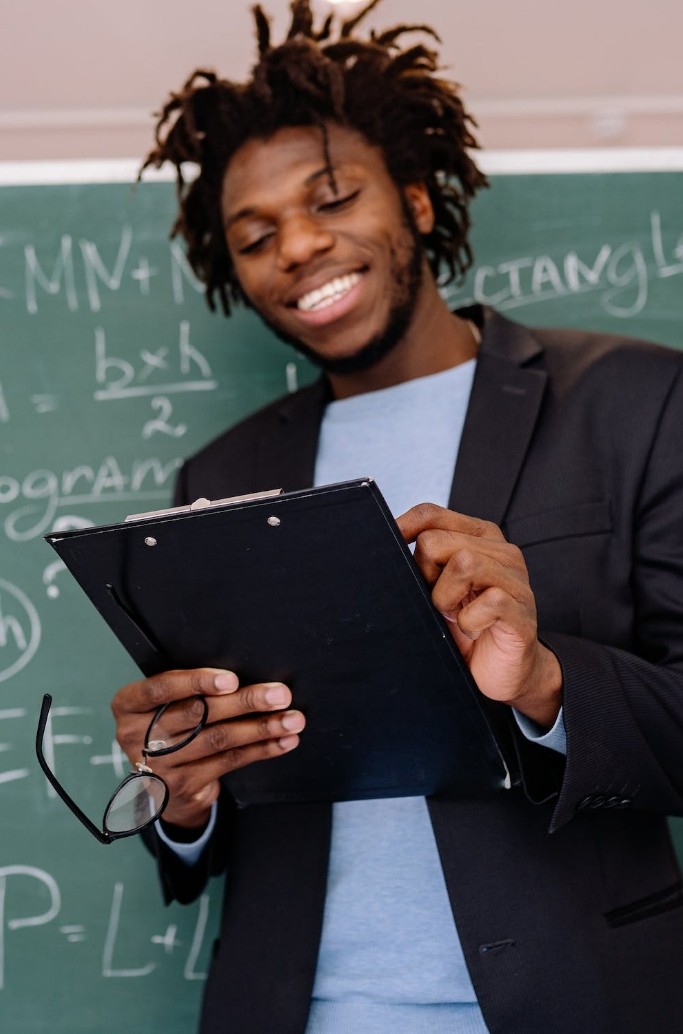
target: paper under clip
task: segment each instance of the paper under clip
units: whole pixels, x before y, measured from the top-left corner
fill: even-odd
[[[246,494],[214,500],[210,500],[206,498],[199,498],[190,504],[159,510],[129,515],[125,518],[125,522],[130,522],[160,517],[185,514],[254,500],[271,498],[283,494],[283,489],[280,488],[261,492]]]

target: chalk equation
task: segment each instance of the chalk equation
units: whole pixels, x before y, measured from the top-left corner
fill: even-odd
[[[13,707],[11,708],[0,709],[0,737],[4,736],[8,727],[4,726],[5,721],[11,722],[26,719],[28,713],[24,707]],[[17,768],[0,769],[0,785],[14,782],[25,779],[31,774],[27,767],[22,766]],[[0,743],[0,755],[11,754],[15,749],[15,742],[2,739]],[[9,729],[14,728],[10,724]],[[13,735],[10,731],[7,735]]]
[[[106,261],[97,242],[86,238],[75,241],[73,235],[66,233],[61,236],[56,254],[48,254],[31,242],[23,246],[23,302],[28,313],[35,316],[46,296],[61,297],[71,313],[84,310],[99,314],[103,307],[103,291],[115,296],[126,282],[133,281],[142,297],[152,296],[154,286],[161,278],[168,285],[175,304],[182,305],[186,300],[188,288],[193,294],[203,292],[204,288],[193,272],[182,247],[175,240],[166,245],[164,270],[145,254],[134,254],[135,234],[131,225],[124,225],[116,249]],[[4,286],[0,291],[0,300],[16,300],[18,293]]]
[[[0,578],[0,683],[9,680],[25,667],[34,656],[39,646],[41,637],[41,623],[37,609],[23,590],[5,579]]]
[[[195,909],[194,924],[189,941],[185,941],[179,936],[177,924],[170,923],[163,929],[141,931],[139,910],[134,904],[126,911],[126,891],[123,881],[116,881],[113,886],[103,939],[97,947],[98,975],[105,979],[139,979],[149,976],[163,964],[163,958],[179,954],[183,961],[182,975],[186,981],[204,981],[207,975],[201,961],[205,954],[204,943],[209,923],[210,899],[208,894],[202,895]],[[52,940],[43,932],[40,939],[40,952],[43,960],[49,950],[62,951],[64,945],[91,944],[87,924],[72,921],[74,917],[63,915],[63,897],[58,883],[52,874],[37,866],[16,864],[0,867],[0,993],[11,983],[12,934],[26,928],[50,928],[53,934]],[[132,960],[123,957],[119,945],[123,944],[130,952],[131,930],[139,947],[139,958]],[[16,915],[13,896],[20,893],[24,914]],[[36,903],[28,912],[27,899]]]
[[[153,348],[146,347],[140,348],[134,360],[121,358],[108,352],[106,330],[102,327],[95,328],[95,379],[98,386],[93,395],[97,401],[106,401],[160,394],[166,395],[181,392],[212,391],[217,387],[208,359],[190,342],[190,323],[186,320],[180,321],[177,348],[172,351],[166,346]]]
[[[168,500],[175,475],[182,462],[181,456],[164,461],[157,457],[136,458],[125,468],[114,455],[105,455],[98,463],[81,463],[62,471],[47,469],[32,470],[21,477],[0,474],[0,517],[6,537],[13,542],[20,543],[39,537],[49,531],[88,526],[88,521],[79,514],[65,514],[65,508],[78,508],[95,504],[108,503],[123,506],[141,498]]]
[[[159,920],[163,907],[142,916],[137,885],[132,897],[126,891],[123,880],[116,880],[106,904],[107,888],[102,889],[106,906],[106,924],[73,914],[73,905],[65,910],[64,897],[56,877],[41,866],[22,864],[3,864],[0,868],[0,992],[10,985],[13,935],[27,928],[43,928],[38,939],[43,960],[50,951],[61,952],[66,945],[88,944],[88,960],[96,959],[97,975],[105,979],[131,979],[147,977],[161,967],[164,959],[173,956],[181,959],[183,978],[189,981],[205,980],[206,976],[202,962],[210,916],[210,899],[207,893],[189,910],[184,909],[183,929],[190,927],[190,934],[181,934],[177,923]],[[95,768],[110,767],[118,781],[130,771],[130,764],[115,740],[99,754],[91,730],[95,708],[61,704],[52,707],[45,731],[43,749],[51,767],[59,772],[68,766],[64,762],[85,763]],[[11,752],[26,721],[36,719],[25,706],[0,709],[0,757]],[[35,764],[29,767],[0,770],[0,785],[30,778],[39,781],[61,815],[63,806]],[[5,841],[2,854],[5,863],[13,845]],[[25,939],[21,941],[23,952],[27,943]],[[142,929],[144,921],[149,924],[147,930]]]
[[[624,319],[641,311],[647,300],[650,279],[683,274],[683,231],[673,228],[674,243],[667,249],[662,214],[653,207],[642,240],[615,243],[604,241],[589,250],[582,243],[568,248],[561,257],[544,254],[520,254],[495,265],[481,265],[475,268],[467,292],[472,299],[507,309],[538,303],[557,297],[595,291],[602,293],[601,303],[607,313]],[[166,242],[157,261],[137,250],[134,229],[128,224],[121,229],[118,241],[105,258],[97,242],[87,238],[75,240],[72,234],[62,234],[55,253],[53,244],[51,253],[33,243],[23,244],[23,286],[19,289],[0,284],[0,302],[19,301],[30,315],[37,314],[48,298],[62,299],[68,311],[100,313],[105,295],[113,297],[131,280],[142,298],[151,297],[162,287],[176,306],[184,305],[188,298],[205,290],[191,269],[182,246],[176,241]],[[448,296],[457,297],[458,291],[448,291]],[[0,400],[0,421],[4,417]]]
[[[550,301],[557,298],[582,295],[591,292],[598,293],[601,308],[609,315],[621,319],[636,316],[646,308],[651,281],[683,275],[683,232],[675,231],[675,241],[667,249],[662,218],[657,209],[650,212],[647,244],[639,241],[600,244],[589,253],[586,247],[567,250],[560,258],[542,254],[528,254],[516,256],[494,265],[477,265],[471,276],[471,287],[462,289],[446,289],[446,296],[459,304],[484,303],[505,311]]]

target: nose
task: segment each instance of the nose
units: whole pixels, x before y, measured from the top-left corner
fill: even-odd
[[[285,271],[304,265],[317,256],[331,249],[334,244],[334,236],[329,230],[318,223],[314,216],[301,213],[282,220],[278,232],[278,248],[277,259],[279,268]]]

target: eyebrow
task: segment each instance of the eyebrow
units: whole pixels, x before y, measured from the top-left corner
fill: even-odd
[[[228,216],[224,221],[224,228],[227,232],[236,222],[253,217],[258,215],[257,209],[247,206]],[[325,176],[332,175],[332,181],[335,182],[334,171],[333,167],[324,165],[307,176],[303,182],[303,187],[309,187]]]

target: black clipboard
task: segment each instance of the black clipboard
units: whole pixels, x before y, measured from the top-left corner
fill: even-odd
[[[291,687],[294,705],[307,715],[307,726],[294,752],[229,773],[225,781],[238,804],[328,800],[333,801],[415,795],[482,796],[511,785],[510,771],[488,721],[481,697],[373,478],[362,479],[289,493],[267,493],[134,516],[120,524],[49,534],[46,538],[146,676],[176,667],[215,666],[235,670],[242,684],[279,679]]]

